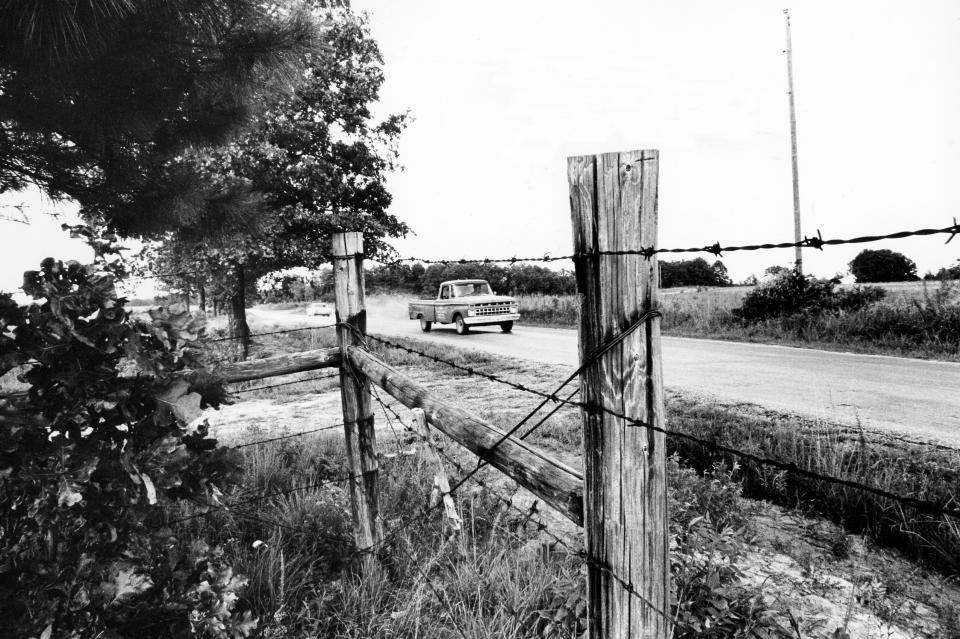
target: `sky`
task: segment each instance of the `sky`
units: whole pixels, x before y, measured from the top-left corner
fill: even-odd
[[[496,257],[571,253],[572,247],[565,158],[574,155],[652,148],[660,151],[659,213],[661,247],[793,241],[793,215],[783,7],[791,9],[803,233],[832,239],[948,225],[960,214],[960,45],[960,2],[808,1],[787,5],[755,0],[571,2],[553,1],[462,3],[420,0],[353,0],[354,10],[369,12],[371,28],[383,51],[385,80],[377,115],[409,111],[413,121],[400,139],[401,172],[391,175],[392,212],[411,226],[415,234],[394,243],[401,255],[429,258]],[[0,290],[19,287],[20,273],[48,255],[89,260],[89,250],[67,239],[43,213],[50,207],[35,193],[0,195],[0,204],[27,202],[32,225],[0,221]],[[937,236],[866,245],[900,251],[918,263],[920,273],[957,263],[960,240],[947,245]],[[725,254],[723,259],[735,281],[793,261],[792,250]],[[804,250],[805,270],[823,276],[838,274],[864,246]]]
[[[567,156],[648,148],[660,149],[660,245],[665,247],[793,241],[793,213],[783,5],[767,1],[471,2],[354,0],[354,9],[367,11],[386,63],[380,113],[409,110],[414,120],[399,143],[404,172],[391,177],[392,211],[414,229],[416,235],[395,243],[400,253],[428,258],[562,254],[572,252],[566,169]],[[838,238],[948,225],[960,214],[960,117],[960,2],[802,2],[791,6],[803,233]],[[921,273],[954,263],[960,256],[960,240],[944,247],[944,236],[870,244],[903,252],[917,262]],[[727,255],[722,259],[737,280],[770,266],[793,263],[792,249]],[[828,277],[845,270],[862,246],[803,251],[806,270]]]

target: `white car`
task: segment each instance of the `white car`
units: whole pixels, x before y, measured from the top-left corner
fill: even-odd
[[[316,302],[309,304],[306,308],[306,315],[328,317],[332,317],[334,313],[334,309],[331,304],[322,302]]]

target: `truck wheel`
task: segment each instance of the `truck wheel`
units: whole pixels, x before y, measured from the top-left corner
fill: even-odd
[[[422,332],[430,332],[432,328],[432,322],[424,319],[420,317],[420,327]]]
[[[469,326],[464,321],[462,316],[458,314],[455,318],[456,330],[457,334],[462,335],[466,334],[469,330]]]
[[[514,322],[512,321],[507,321],[500,324],[501,330],[504,333],[509,333],[512,331]]]

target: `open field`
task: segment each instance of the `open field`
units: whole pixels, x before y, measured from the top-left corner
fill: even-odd
[[[309,635],[355,637],[398,636],[447,637],[459,627],[470,637],[575,636],[582,623],[582,574],[577,556],[538,529],[537,518],[577,549],[580,533],[562,519],[542,510],[528,517],[533,499],[494,471],[483,470],[483,483],[458,492],[458,509],[465,522],[463,533],[455,536],[441,517],[419,518],[419,508],[428,502],[434,469],[416,448],[395,418],[378,413],[379,448],[384,452],[381,485],[386,529],[405,528],[384,550],[386,577],[361,584],[350,578],[349,541],[329,541],[329,535],[349,536],[349,503],[340,485],[308,488],[342,469],[342,435],[337,431],[244,448],[247,471],[241,491],[304,490],[193,521],[203,535],[222,541],[239,571],[252,577],[243,602],[261,615],[263,636]],[[762,636],[828,637],[843,628],[853,637],[955,637],[960,593],[949,578],[932,573],[882,545],[896,545],[943,568],[959,557],[957,535],[935,538],[936,527],[912,527],[916,515],[842,491],[823,491],[749,468],[732,467],[687,449],[670,468],[674,579],[681,622],[702,622],[717,583],[728,607],[723,626],[712,633],[681,631],[676,636],[730,636],[732,627],[753,628]],[[669,427],[746,441],[748,450],[770,453],[829,472],[872,481],[892,490],[957,495],[956,458],[923,449],[908,449],[885,438],[763,411],[754,407],[703,404],[676,394],[668,397]],[[340,421],[336,381],[324,380],[241,394],[243,401],[211,417],[212,426],[234,443],[272,437]],[[530,397],[404,353],[381,351],[381,356],[432,389],[502,427],[512,425],[531,405]],[[570,368],[442,348],[442,356],[545,390]],[[535,442],[569,464],[579,466],[580,442],[579,415],[566,408],[534,435]],[[333,343],[327,331],[262,337],[261,354],[316,348]],[[469,470],[476,460],[448,443],[447,452]],[[795,508],[787,509],[738,497],[742,489],[754,497],[766,497]],[[847,526],[847,530],[814,516],[824,510]],[[900,539],[882,532],[885,526],[907,532]],[[854,513],[871,513],[869,522],[857,521]],[[507,507],[502,496],[510,497],[520,509]],[[255,387],[286,378],[241,385]]]
[[[960,360],[960,283],[916,281],[880,284],[888,294],[883,301],[859,310],[835,313],[801,314],[746,324],[732,315],[731,310],[738,307],[752,287],[687,287],[661,290],[662,328],[665,335],[720,339],[749,342],[770,343],[954,361]],[[520,310],[525,322],[547,326],[575,326],[577,321],[576,296],[520,296]]]

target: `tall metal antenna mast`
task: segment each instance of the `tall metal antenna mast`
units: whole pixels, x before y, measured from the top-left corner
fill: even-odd
[[[788,9],[783,9],[786,20],[786,37],[787,47],[785,52],[787,56],[788,84],[792,161],[792,174],[795,242],[799,243],[801,239],[798,163],[796,121],[793,80],[791,30],[790,19]],[[798,273],[802,274],[802,250],[798,245],[795,249],[795,267]]]

